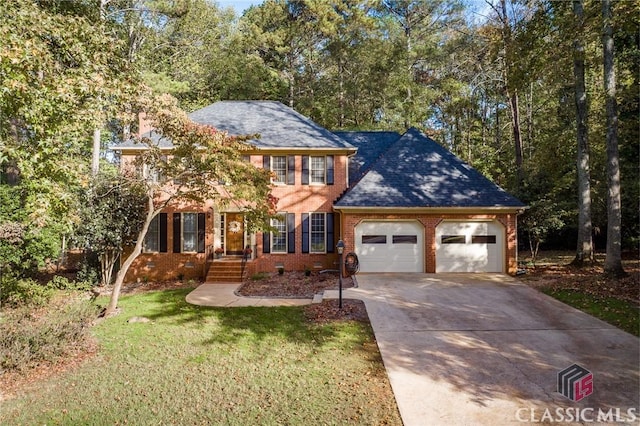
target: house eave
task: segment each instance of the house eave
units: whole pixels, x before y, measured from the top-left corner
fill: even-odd
[[[298,147],[265,147],[263,148],[254,146],[246,147],[248,148],[242,152],[247,155],[279,154],[290,153],[294,152],[298,154],[310,153],[335,154],[353,155],[357,152],[357,148],[338,148],[328,147],[324,148]],[[131,152],[144,151],[149,149],[149,147],[142,144],[138,147],[125,147],[113,146],[109,148],[113,151],[120,151],[124,153]],[[175,147],[158,147],[162,151],[171,151]]]
[[[358,213],[369,214],[373,213],[394,214],[516,214],[518,215],[523,213],[527,206],[513,207],[515,206],[496,206],[474,207],[387,207],[335,206],[334,204],[334,210],[341,213]]]
[[[357,148],[326,147],[265,147],[255,146],[247,151],[247,153],[254,154],[286,153],[290,153],[294,152],[300,154],[307,153],[318,153],[320,152],[324,154],[341,154],[352,155],[357,152]]]

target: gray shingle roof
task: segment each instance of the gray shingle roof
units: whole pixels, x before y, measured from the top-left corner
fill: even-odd
[[[353,148],[349,143],[292,109],[279,102],[271,101],[220,101],[189,114],[190,118],[197,123],[210,125],[221,130],[226,130],[232,135],[243,135],[260,134],[260,139],[253,141],[255,145],[261,148],[305,148],[334,149]]]
[[[356,150],[353,146],[338,136],[318,125],[308,118],[279,102],[273,101],[220,101],[189,114],[189,118],[197,123],[209,125],[221,130],[227,131],[232,135],[248,135],[259,134],[260,138],[250,142],[260,148],[272,148],[276,149],[287,148],[299,149],[303,148],[318,149],[347,149]],[[161,138],[153,132],[142,135],[150,138],[162,148],[172,148],[171,142],[165,138]],[[114,149],[139,148],[143,146],[130,139],[118,145]]]
[[[414,128],[410,129],[381,156],[364,175],[334,206],[339,207],[512,207],[517,208],[525,205],[506,192],[446,149]]]
[[[336,131],[333,133],[359,149],[349,162],[349,179],[352,184],[358,181],[370,167],[389,147],[402,136],[397,132],[375,131],[359,132],[357,131]]]
[[[143,137],[149,139],[161,149],[169,149],[173,148],[172,142],[167,138],[162,137],[162,136],[154,131],[150,131],[142,135]],[[147,145],[139,143],[137,139],[132,138],[112,147],[112,149],[116,150],[137,149],[145,149]]]

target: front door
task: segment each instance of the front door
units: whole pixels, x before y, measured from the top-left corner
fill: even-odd
[[[240,213],[226,213],[226,227],[225,231],[226,251],[226,255],[242,255],[244,247],[244,216]]]

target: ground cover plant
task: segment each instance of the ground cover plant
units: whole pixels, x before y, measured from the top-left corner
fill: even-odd
[[[640,263],[637,253],[627,253],[623,260],[623,265],[628,275],[622,278],[607,277],[603,273],[604,254],[596,255],[596,264],[579,268],[569,265],[576,253],[561,251],[548,251],[540,253],[534,266],[526,258],[522,261],[527,273],[518,277],[529,285],[567,304],[594,316],[634,335],[640,336]]]
[[[13,395],[6,395],[0,403],[0,424],[158,424],[293,424],[402,424],[369,323],[351,320],[324,322],[310,321],[304,307],[216,309],[189,305],[184,300],[190,289],[171,290],[138,292],[121,297],[121,314],[103,320],[93,328],[99,347],[95,355],[66,372],[36,382]],[[127,322],[134,317],[148,318],[150,322]],[[106,299],[99,298],[98,303],[106,303]]]

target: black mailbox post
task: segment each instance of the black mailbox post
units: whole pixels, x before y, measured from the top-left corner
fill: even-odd
[[[338,262],[339,268],[339,308],[341,311],[343,306],[342,299],[342,272],[343,266],[342,261],[342,257],[344,250],[345,246],[344,241],[340,239],[337,244],[336,246],[337,252],[339,256],[339,264]]]

